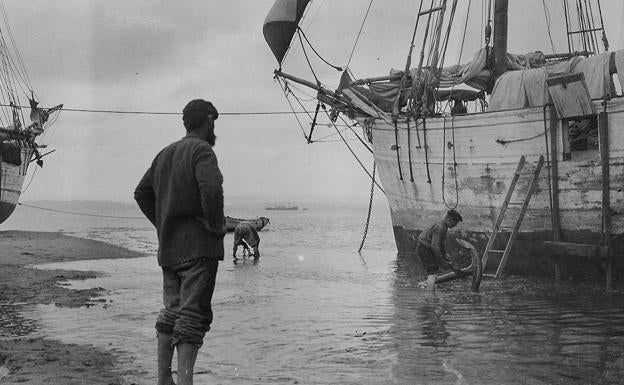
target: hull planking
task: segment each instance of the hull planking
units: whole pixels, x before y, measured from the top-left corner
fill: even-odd
[[[28,148],[21,148],[21,157],[22,161],[20,166],[0,161],[0,224],[8,219],[15,209],[19,201],[28,167],[32,154],[32,150]]]
[[[459,237],[471,241],[482,253],[492,231],[520,158],[524,154],[529,166],[534,168],[539,157],[544,156],[546,163],[540,174],[536,190],[532,196],[505,272],[553,274],[553,256],[544,252],[543,241],[553,240],[553,201],[559,207],[554,210],[560,221],[560,241],[593,244],[601,242],[603,189],[601,156],[597,136],[600,122],[596,121],[580,145],[573,143],[571,125],[555,117],[551,106],[443,117],[408,123],[400,119],[396,134],[394,126],[380,119],[357,119],[371,140],[380,179],[389,203],[398,255],[410,255],[414,253],[418,236],[423,229],[442,218],[449,208],[457,208],[465,220],[449,234],[449,238]],[[611,245],[616,269],[622,270],[621,257],[624,245],[624,192],[622,186],[624,179],[624,97],[611,99],[604,107],[601,100],[594,102],[597,111],[606,113],[600,114],[598,120],[606,118],[609,145],[608,149]],[[586,266],[579,260],[564,264],[568,276],[600,275],[600,265],[594,261]],[[528,180],[520,178],[511,201],[523,199],[528,189]],[[509,206],[502,225],[512,227],[519,209]],[[503,248],[509,235],[503,232],[497,238],[498,248]],[[551,179],[553,164],[558,168],[556,182]],[[499,262],[490,255],[488,264],[495,267]],[[552,151],[551,138],[555,138],[556,152]],[[448,242],[451,254],[454,241]],[[552,199],[553,190],[557,192],[556,199]]]

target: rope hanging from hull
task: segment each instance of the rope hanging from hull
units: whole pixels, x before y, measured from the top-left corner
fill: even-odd
[[[425,158],[427,175],[427,183],[431,184],[431,180],[429,163],[428,154],[428,148],[426,138],[426,119],[422,118],[423,126],[423,137]]]
[[[409,166],[410,178],[410,182],[414,182],[412,165],[411,148],[411,137],[410,122],[409,117],[406,122],[407,124],[407,131],[408,151],[408,158]]]
[[[394,123],[395,141],[395,143],[394,148],[396,152],[397,164],[398,166],[399,178],[402,182],[403,178],[400,156],[400,147],[398,141],[398,123],[395,119]]]

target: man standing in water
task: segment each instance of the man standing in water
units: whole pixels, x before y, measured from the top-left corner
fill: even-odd
[[[247,222],[241,222],[234,228],[233,255],[234,261],[236,264],[236,254],[239,246],[243,246],[244,249],[248,250],[249,247],[253,248],[254,254],[254,264],[258,262],[260,256],[259,249],[260,238],[256,229],[251,223]]]
[[[451,262],[447,259],[445,249],[447,230],[456,226],[463,219],[457,211],[450,209],[443,220],[434,224],[420,234],[416,250],[416,254],[420,259],[424,266],[428,275],[436,274],[441,267],[449,269],[459,273],[459,270],[452,266]]]
[[[183,123],[187,132],[186,136],[161,150],[135,189],[134,197],[141,210],[156,228],[159,243],[158,260],[163,276],[163,297],[164,307],[157,316],[156,326],[158,341],[158,385],[173,385],[171,366],[174,349],[177,349],[178,360],[177,385],[188,385],[193,383],[193,371],[198,352],[209,329],[213,318],[211,303],[219,261],[224,257],[223,238],[226,232],[223,208],[223,180],[213,148],[215,144],[214,121],[219,117],[216,108],[208,101],[197,99],[189,102],[183,109]]]

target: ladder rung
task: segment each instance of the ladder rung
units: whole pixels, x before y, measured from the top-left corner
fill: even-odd
[[[519,172],[516,174],[521,175],[534,175],[535,173],[535,171],[527,171],[525,172]]]
[[[439,7],[432,8],[429,10],[420,12],[419,15],[420,16],[431,13],[444,9],[444,6],[437,6]]]
[[[496,278],[496,275],[495,274],[485,273],[487,274],[483,274],[483,276],[491,278]]]
[[[603,30],[605,28],[592,28],[594,29],[580,30],[572,31],[568,32],[568,36],[569,35],[580,33],[592,32],[599,31]]]
[[[526,203],[524,202],[508,202],[508,205],[512,205],[517,206],[523,205]]]
[[[503,253],[506,251],[504,250],[497,250],[491,249],[487,251],[490,252],[499,253]]]

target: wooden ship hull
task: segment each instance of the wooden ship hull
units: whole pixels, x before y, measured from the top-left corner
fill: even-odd
[[[30,161],[33,153],[32,149],[26,148],[21,148],[21,164],[12,164],[18,162],[12,162],[0,161],[0,223],[5,222],[11,215],[18,204],[24,182]]]
[[[553,241],[556,232],[557,241],[589,245],[610,245],[610,253],[617,268],[622,269],[622,250],[624,246],[624,192],[621,184],[624,179],[624,96],[605,101],[592,101],[599,114],[593,135],[599,145],[583,150],[571,150],[569,142],[569,125],[557,117],[553,107],[536,107],[429,119],[408,125],[400,120],[397,128],[381,119],[358,119],[371,141],[380,180],[389,203],[395,240],[400,255],[414,254],[419,233],[431,224],[443,217],[449,208],[456,206],[465,220],[448,236],[466,239],[483,252],[496,222],[521,156],[525,156],[528,163],[533,166],[542,155],[547,161],[539,176],[537,187],[530,200],[505,272],[553,273],[559,252],[550,252],[543,241]],[[566,275],[593,273],[599,274],[602,270],[601,264],[589,259],[591,252],[585,257],[573,258],[573,262],[561,264]],[[502,231],[495,248],[503,250],[511,231]],[[528,182],[520,178],[515,195],[526,194]],[[510,206],[505,217],[514,218],[520,208]],[[495,256],[489,256],[490,264],[495,266],[499,263]],[[604,138],[598,138],[600,127],[604,127]],[[456,243],[451,241],[447,243],[451,247]]]
[[[298,42],[305,54],[307,46],[328,66],[341,73],[337,88],[326,87],[315,72],[314,82],[284,72],[282,65],[294,36],[304,34],[299,24],[308,0],[276,0],[263,25],[264,37],[281,67],[273,72],[287,98],[295,97],[289,82],[316,90],[317,108],[306,111],[312,121],[305,139],[312,144],[314,128],[324,114],[350,150],[337,125],[355,120],[364,132],[356,137],[372,152],[383,191],[389,203],[398,256],[414,254],[420,232],[445,216],[448,209],[457,209],[465,220],[450,232],[450,238],[465,238],[482,252],[484,269],[496,267],[496,277],[504,273],[555,273],[556,278],[604,274],[609,288],[613,269],[621,276],[624,271],[621,254],[624,244],[624,195],[622,188],[624,157],[624,50],[610,51],[599,1],[593,2],[598,12],[594,15],[591,1],[574,5],[569,0],[562,1],[568,47],[557,50],[551,37],[552,54],[536,51],[517,55],[508,50],[509,0],[496,0],[488,5],[488,25],[481,26],[484,39],[470,62],[445,65],[445,55],[455,27],[461,29],[460,59],[468,31],[470,5],[465,8],[466,22],[461,24],[455,17],[459,2],[434,2],[418,10],[404,69],[392,69],[387,75],[353,79],[351,69],[337,66],[324,59],[305,36]],[[451,255],[458,247],[452,240],[446,243]],[[621,87],[618,95],[614,81],[616,72]],[[467,113],[471,102],[475,110],[488,111]],[[365,170],[375,184],[375,174]],[[311,59],[305,62],[314,70]]]
[[[41,107],[35,97],[35,93],[28,81],[29,77],[23,64],[14,42],[8,47],[2,31],[11,31],[6,16],[1,23],[0,34],[0,70],[3,74],[0,83],[0,91],[3,101],[0,106],[0,224],[6,221],[14,211],[18,204],[29,165],[33,161],[42,168],[43,158],[54,150],[41,155],[40,150],[46,148],[46,144],[41,144],[42,135],[47,128],[53,124],[56,119],[49,120],[53,113],[59,112],[62,108],[62,104],[49,108]],[[29,101],[27,105],[21,101]]]

